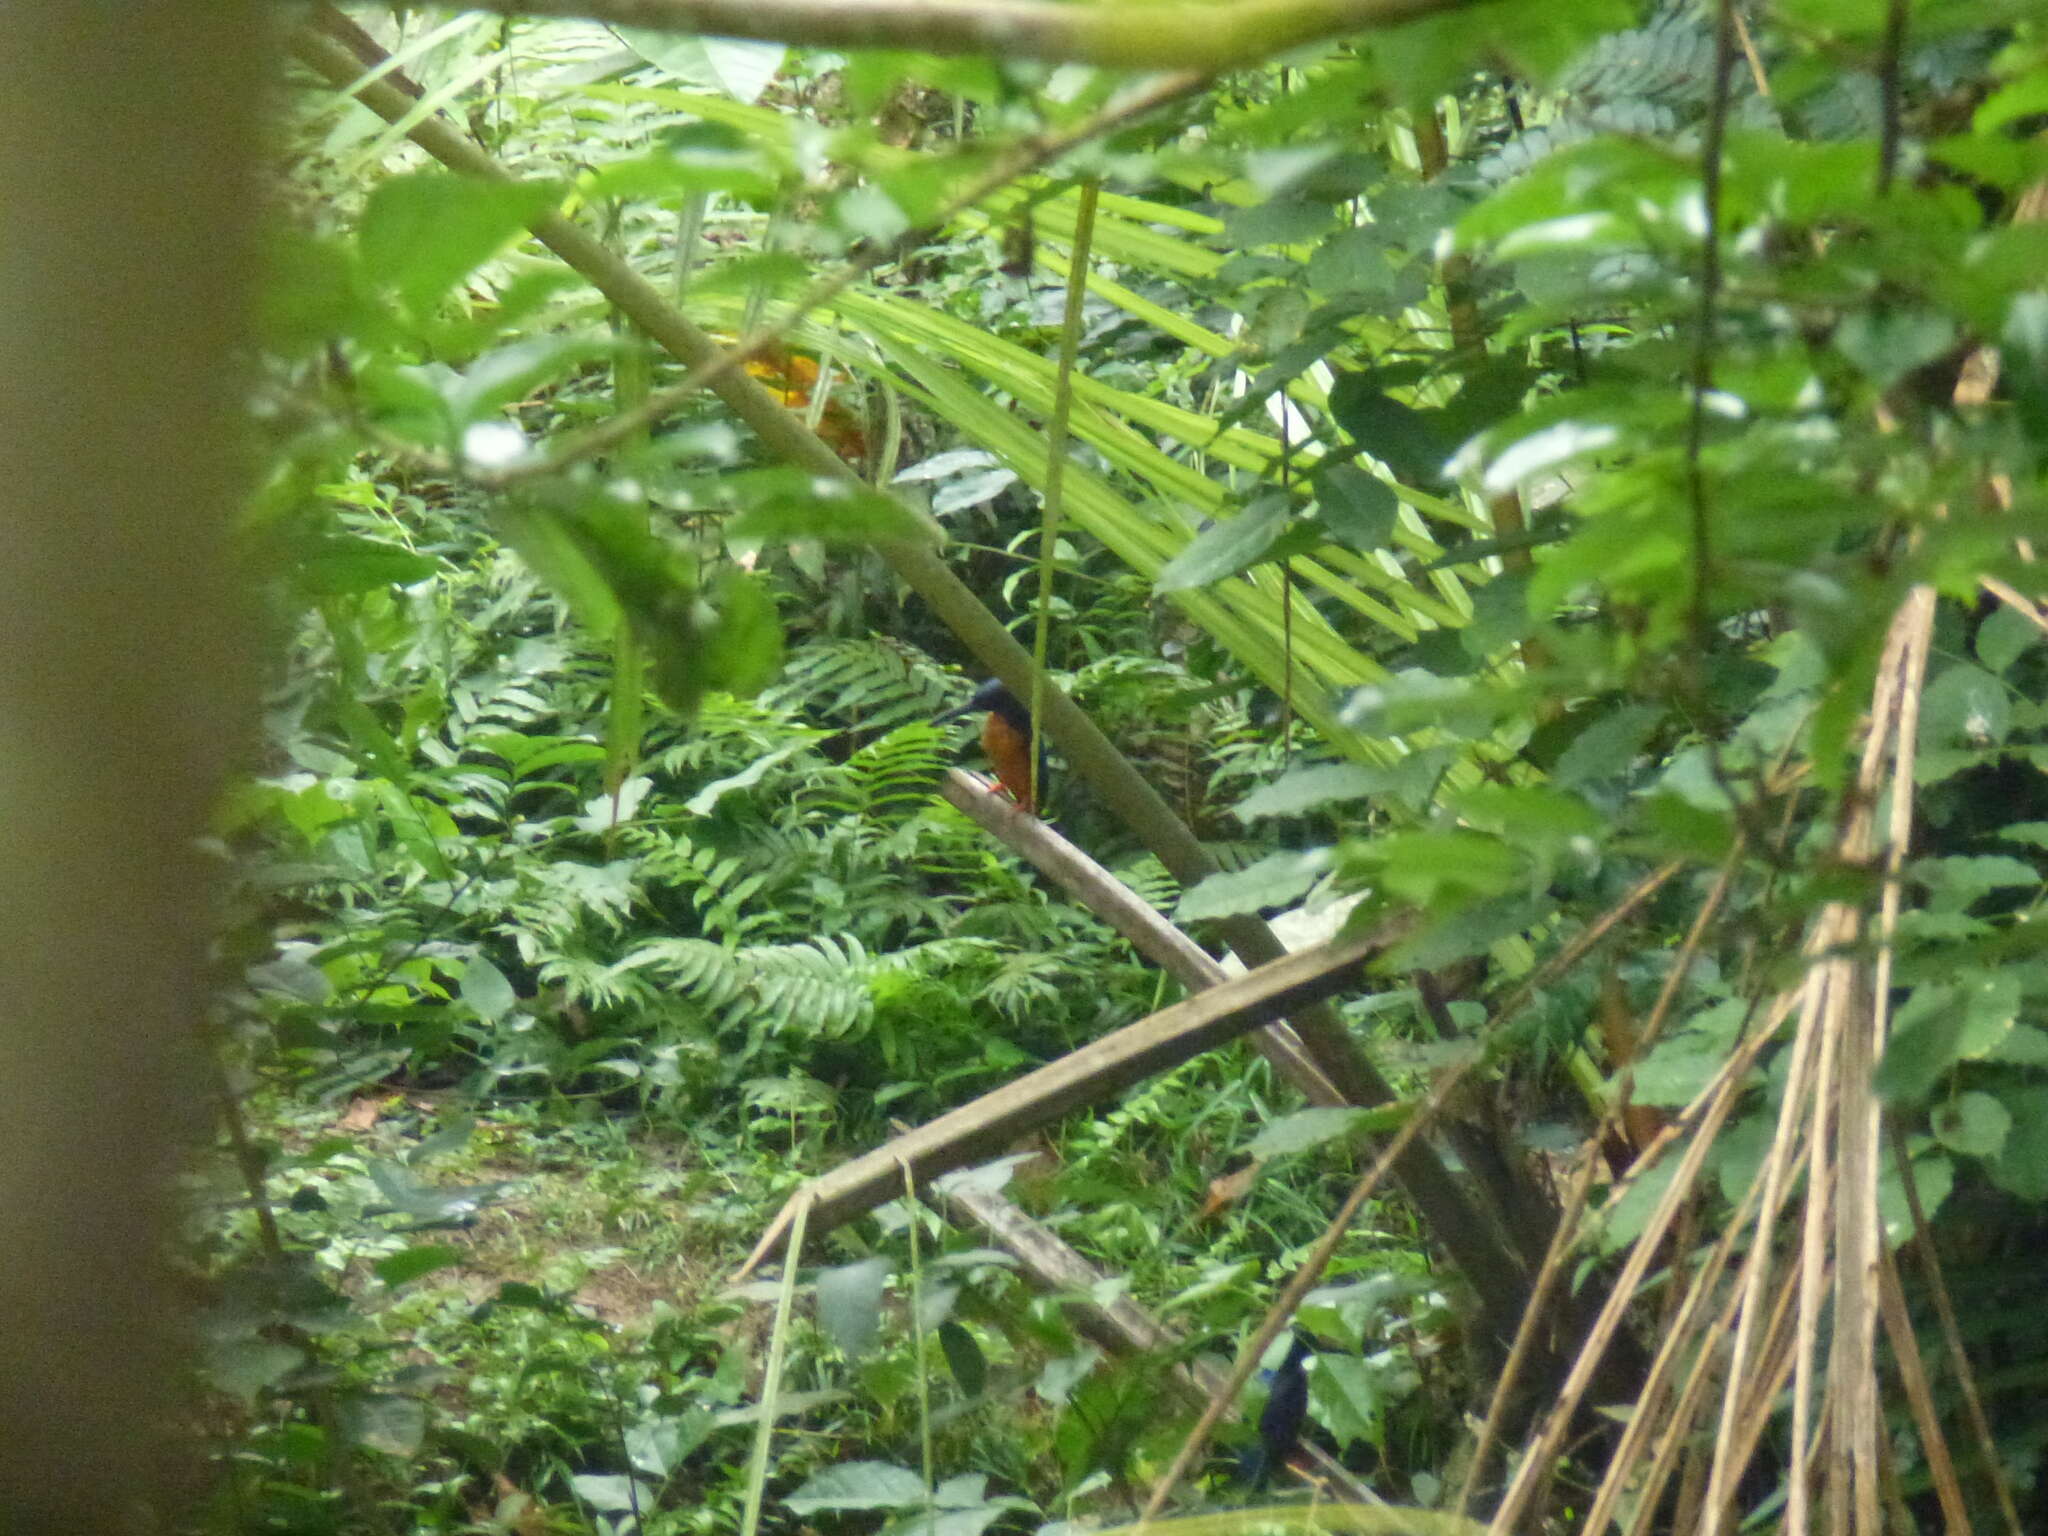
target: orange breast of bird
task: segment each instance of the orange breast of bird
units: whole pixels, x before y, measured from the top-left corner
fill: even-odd
[[[986,717],[981,736],[982,747],[999,781],[1026,814],[1037,815],[1031,781],[1029,732],[1020,729],[998,713],[992,712]]]

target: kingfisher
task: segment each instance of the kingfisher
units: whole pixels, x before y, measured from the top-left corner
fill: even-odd
[[[1240,1477],[1254,1488],[1263,1488],[1275,1471],[1285,1466],[1298,1445],[1308,1405],[1309,1391],[1305,1367],[1315,1347],[1306,1337],[1294,1335],[1283,1363],[1271,1373],[1269,1395],[1258,1421],[1259,1444],[1247,1450],[1240,1463]]]
[[[1032,719],[1028,708],[999,679],[985,681],[963,704],[938,716],[936,724],[981,711],[987,712],[979,740],[1000,785],[1027,815],[1037,815],[1037,802],[1033,792],[1031,768]],[[1045,781],[1045,756],[1041,747],[1038,780],[1041,787]]]

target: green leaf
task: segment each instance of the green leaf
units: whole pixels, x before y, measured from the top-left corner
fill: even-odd
[[[2017,1020],[2020,997],[2019,981],[2011,975],[1977,975],[1960,984],[1922,984],[1899,1011],[1874,1078],[1878,1092],[1892,1103],[1914,1103],[1926,1097],[1958,1062],[1991,1055],[2009,1035]]]
[[[1264,202],[1232,212],[1226,219],[1222,240],[1233,250],[1266,245],[1290,245],[1304,243],[1315,238],[1330,226],[1334,212],[1325,202],[1282,200]]]
[[[664,1479],[674,1474],[692,1452],[707,1440],[717,1426],[716,1416],[703,1408],[688,1408],[676,1417],[642,1420],[626,1428],[623,1440],[628,1457],[636,1471]]]
[[[685,802],[684,810],[693,817],[709,815],[727,794],[756,784],[775,768],[792,757],[811,749],[812,743],[806,739],[788,743],[758,756],[738,773],[712,781]]]
[[[1464,821],[1479,830],[1493,833],[1510,842],[1548,845],[1597,836],[1607,824],[1605,818],[1577,796],[1552,786],[1484,784],[1447,796],[1447,804]]]
[[[699,651],[691,653],[680,636],[655,650],[655,684],[672,706],[684,712],[692,711],[705,690],[716,689],[741,697],[750,697],[776,678],[783,664],[783,638],[772,595],[765,582],[745,571],[729,566],[707,586],[694,618]]]
[[[1476,831],[1444,830],[1397,834],[1358,844],[1347,844],[1343,851],[1347,866],[1369,871],[1378,890],[1425,909],[1441,902],[1501,895],[1528,878],[1528,865],[1523,853],[1499,839]]]
[[[879,1333],[882,1299],[891,1266],[882,1258],[872,1258],[820,1271],[817,1281],[817,1315],[820,1326],[847,1358],[859,1360],[872,1349]]]
[[[311,596],[332,596],[380,590],[391,586],[405,586],[431,578],[442,569],[441,562],[396,544],[352,534],[326,534],[293,539],[290,545],[293,584]]]
[[[1314,1108],[1293,1112],[1267,1126],[1245,1149],[1252,1158],[1265,1160],[1300,1152],[1332,1141],[1347,1140],[1359,1134],[1396,1131],[1411,1113],[1412,1106],[1397,1104],[1372,1109]]]
[[[1878,1208],[1888,1242],[1895,1246],[1908,1240],[1915,1231],[1895,1157],[1883,1157],[1879,1175]],[[1955,1174],[1952,1159],[1940,1154],[1922,1154],[1914,1157],[1911,1163],[1915,1188],[1924,1214],[1931,1222],[1953,1189]]]
[[[2037,67],[1995,91],[1978,106],[1972,121],[1972,128],[1977,135],[1989,137],[2008,125],[2020,119],[2048,112],[2048,69]]]
[[[726,526],[729,545],[752,546],[812,539],[832,544],[892,544],[934,545],[939,542],[938,532],[895,497],[842,477],[806,477],[798,484],[785,485],[750,505]]]
[[[658,1490],[640,1479],[618,1474],[579,1473],[571,1475],[569,1482],[572,1492],[585,1503],[605,1514],[624,1515],[638,1507],[643,1507],[657,1496]]]
[[[426,1405],[415,1398],[386,1394],[360,1394],[343,1397],[338,1407],[342,1435],[351,1443],[406,1460],[416,1455],[423,1443],[427,1426]]]
[[[204,1355],[204,1376],[218,1390],[252,1406],[259,1395],[281,1383],[308,1360],[306,1351],[299,1346],[258,1336],[240,1335],[211,1344]]]
[[[1718,864],[1735,844],[1735,819],[1728,813],[1707,809],[1668,790],[1644,798],[1638,810],[1646,840],[1661,854],[1697,860],[1703,864]]]
[[[421,313],[440,300],[453,286],[521,234],[529,223],[550,208],[560,195],[557,188],[541,183],[501,183],[432,172],[421,172],[387,179],[370,194],[358,230],[358,250],[369,281],[395,290],[410,308]]]
[[[1975,647],[1979,660],[1992,674],[2002,674],[2024,653],[2042,640],[2042,631],[2032,622],[2008,605],[2001,602],[1978,630]]]
[[[1267,816],[1296,816],[1326,804],[1356,800],[1387,792],[1393,779],[1387,770],[1356,763],[1334,763],[1294,769],[1250,794],[1234,808],[1238,818],[1248,821]]]
[[[1947,352],[1955,345],[1956,327],[1948,316],[1925,310],[1896,311],[1858,310],[1842,318],[1834,337],[1837,348],[1879,388],[1888,388],[1901,377]]]
[[[477,954],[466,961],[460,985],[460,996],[479,1019],[488,1024],[500,1022],[517,1004],[518,1000],[512,985],[499,968],[486,958]]]
[[[2011,726],[2011,697],[2004,682],[1983,669],[1966,663],[1954,663],[1942,671],[1927,687],[1922,698],[1919,739],[1927,747],[1958,745],[1980,747],[2004,742]]]
[[[1436,433],[1434,415],[1396,401],[1374,384],[1372,374],[1354,373],[1341,378],[1329,394],[1330,412],[1351,437],[1401,479],[1426,484],[1439,478],[1450,453]]]
[[[1308,892],[1332,865],[1332,851],[1326,848],[1300,853],[1285,852],[1270,855],[1242,870],[1211,875],[1181,897],[1175,909],[1176,919],[1185,922],[1220,917],[1290,904]]]
[[[788,50],[780,43],[688,35],[648,28],[622,26],[612,29],[636,54],[686,87],[716,90],[743,104],[756,102],[780,71]]]
[[[431,1244],[406,1248],[377,1262],[373,1270],[386,1285],[394,1288],[439,1270],[460,1265],[464,1259],[463,1251],[447,1245]]]
[[[1202,587],[1235,575],[1270,557],[1275,545],[1288,530],[1294,514],[1286,497],[1268,494],[1235,515],[1212,523],[1162,568],[1155,581],[1155,590],[1164,593]]]
[[[795,1514],[806,1515],[831,1510],[863,1510],[915,1508],[924,1504],[926,1492],[923,1480],[914,1472],[892,1464],[873,1461],[855,1461],[828,1467],[810,1477],[794,1492],[785,1497],[784,1502]]]
[[[1552,771],[1552,780],[1562,787],[1571,787],[1619,776],[1637,761],[1666,713],[1661,707],[1647,704],[1632,704],[1609,710],[1579,732],[1561,754]]]
[[[1356,465],[1344,462],[1319,471],[1314,478],[1317,495],[1317,518],[1336,542],[1363,553],[1386,548],[1392,541],[1400,504],[1391,485]]]
[[[2048,1200],[2048,1086],[2007,1086],[1999,1093],[2012,1125],[1990,1169],[1992,1178],[2002,1188],[2025,1200],[2036,1202]]]
[[[939,1325],[937,1331],[938,1340],[949,1367],[962,1392],[971,1398],[979,1396],[986,1387],[987,1361],[973,1335],[961,1324],[949,1319]]]
[[[613,162],[593,173],[584,184],[586,194],[592,201],[657,198],[722,193],[748,205],[767,206],[776,195],[780,168],[757,142],[732,125],[710,122],[692,122],[664,129],[655,147],[642,156]]]
[[[1990,1093],[1971,1091],[1957,1095],[1954,1099],[1935,1108],[1929,1118],[1936,1137],[1952,1152],[1982,1158],[1995,1157],[2003,1146],[2013,1124],[2012,1115],[2002,1102]]]

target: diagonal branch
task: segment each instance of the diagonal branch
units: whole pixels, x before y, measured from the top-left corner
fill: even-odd
[[[1041,0],[479,0],[475,8],[524,16],[565,17],[833,49],[909,49],[938,54],[975,53],[1136,69],[1192,70],[1206,73],[1244,67],[1298,46],[1359,31],[1382,29],[1469,5],[1475,0],[1244,0],[1204,5],[1176,3],[1070,4]]]

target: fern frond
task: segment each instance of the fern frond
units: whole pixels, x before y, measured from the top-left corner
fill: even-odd
[[[763,704],[796,710],[809,717],[866,730],[887,731],[912,721],[927,721],[947,707],[958,690],[958,680],[916,648],[880,636],[855,639],[819,641],[795,649],[786,661],[782,680],[763,695]]]

